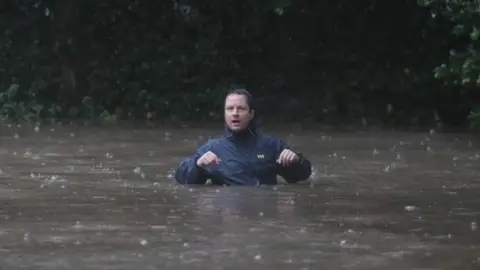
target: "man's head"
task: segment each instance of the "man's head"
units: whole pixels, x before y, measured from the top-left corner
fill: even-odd
[[[254,116],[255,112],[252,103],[252,96],[247,90],[243,89],[235,89],[227,94],[224,105],[224,114],[225,122],[229,129],[235,132],[241,131],[247,129],[250,123]]]

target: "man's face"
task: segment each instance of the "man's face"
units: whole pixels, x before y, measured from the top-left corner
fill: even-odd
[[[228,127],[233,131],[240,131],[246,129],[254,115],[254,111],[249,109],[250,108],[247,102],[247,98],[243,95],[236,94],[232,94],[226,97],[225,104],[225,121]]]

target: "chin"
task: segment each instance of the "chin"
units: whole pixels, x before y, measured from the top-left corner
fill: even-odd
[[[239,127],[230,127],[229,126],[230,130],[235,131],[239,131],[243,129]]]
[[[246,129],[243,127],[237,127],[239,126],[235,127],[231,126],[229,127],[230,129],[231,130],[235,132],[242,131]]]

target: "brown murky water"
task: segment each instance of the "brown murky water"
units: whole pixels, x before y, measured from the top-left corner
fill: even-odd
[[[1,126],[0,156],[0,269],[320,269],[480,269],[480,236],[477,225],[480,220],[480,157],[478,144],[465,135],[448,135],[420,133],[339,133],[294,131],[276,133],[300,148],[313,162],[316,170],[310,182],[272,187],[179,187],[168,172],[210,136],[222,131],[213,129],[151,129],[67,127],[41,127],[39,131],[29,127]]]

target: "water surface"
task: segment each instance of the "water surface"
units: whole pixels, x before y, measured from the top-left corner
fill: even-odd
[[[0,157],[0,262],[5,269],[320,269],[480,269],[480,237],[477,227],[480,211],[480,156],[477,143],[467,135],[453,134],[362,132],[349,133],[290,130],[274,130],[275,134],[284,138],[311,159],[315,169],[310,181],[299,184],[270,187],[197,187],[179,186],[172,180],[171,169],[210,137],[222,130],[171,128],[102,128],[71,126],[32,127],[1,126]]]

